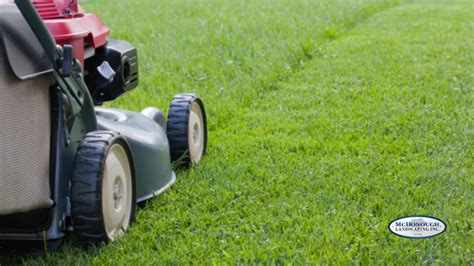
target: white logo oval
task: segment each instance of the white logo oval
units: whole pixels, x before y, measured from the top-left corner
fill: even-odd
[[[389,224],[388,229],[394,234],[402,237],[413,238],[427,238],[436,236],[441,234],[445,231],[447,227],[445,223],[441,220],[434,217],[426,216],[407,216],[396,219]]]

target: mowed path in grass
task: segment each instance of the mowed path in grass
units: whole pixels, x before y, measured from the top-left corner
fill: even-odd
[[[315,59],[287,81],[279,84],[278,89],[255,103],[246,115],[246,133],[249,137],[248,145],[254,146],[256,166],[266,165],[265,170],[252,170],[252,164],[248,163],[248,172],[260,180],[250,182],[249,186],[266,187],[256,201],[265,215],[252,214],[260,224],[272,228],[258,239],[267,238],[274,250],[268,249],[262,244],[253,246],[271,258],[281,256],[286,260],[327,262],[416,263],[472,263],[473,233],[473,126],[474,52],[473,1],[412,1],[412,2],[376,15],[363,24],[322,48]],[[395,218],[415,214],[433,215],[442,219],[449,225],[446,234],[433,239],[419,240],[404,239],[391,235],[387,229],[388,223]]]
[[[474,62],[473,3],[469,1],[424,0],[411,2],[378,14],[335,40],[323,46],[315,58],[287,81],[278,84],[278,88],[253,104],[242,117],[239,134],[247,136],[245,140],[230,134],[223,137],[223,143],[235,143],[240,155],[235,166],[226,166],[226,156],[222,157],[222,176],[231,169],[232,190],[236,190],[234,203],[220,207],[235,216],[230,221],[242,220],[242,224],[233,229],[223,245],[216,242],[226,253],[237,258],[290,261],[387,263],[472,263],[473,231],[473,116]],[[442,219],[448,224],[448,232],[436,238],[423,240],[412,240],[395,237],[387,229],[388,223],[398,217],[415,214],[433,215]],[[226,152],[226,144],[217,156]],[[226,232],[224,227],[214,232]]]
[[[200,165],[188,171],[178,171],[179,180],[176,185],[138,213],[138,221],[129,234],[116,243],[86,251],[68,243],[60,252],[39,260],[33,259],[27,262],[51,262],[128,264],[135,265],[171,263],[239,262],[244,263],[314,262],[345,263],[439,263],[472,264],[473,218],[473,118],[473,6],[470,0],[414,0],[373,15],[347,31],[334,34],[334,41],[320,43],[310,60],[305,60],[285,78],[245,101],[244,107],[225,111],[230,117],[212,125],[209,154]],[[387,230],[388,223],[398,217],[413,214],[433,215],[447,222],[447,232],[435,238],[420,240],[399,239]],[[226,97],[220,108],[234,105]],[[208,99],[212,104],[219,99]]]

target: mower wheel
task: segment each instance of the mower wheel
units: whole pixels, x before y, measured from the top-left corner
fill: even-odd
[[[82,141],[75,156],[71,187],[71,211],[74,235],[83,244],[97,244],[115,240],[126,231],[135,218],[136,203],[134,169],[131,155],[127,141],[117,133],[106,131],[96,131],[86,135]]]
[[[207,123],[204,105],[201,99],[196,94],[179,94],[174,97],[170,106],[167,124],[167,133],[170,146],[171,160],[179,165],[188,166],[192,163],[198,163],[202,157],[206,153],[207,143]]]

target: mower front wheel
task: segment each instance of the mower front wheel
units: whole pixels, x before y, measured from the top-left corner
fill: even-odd
[[[71,211],[74,234],[79,241],[85,244],[96,244],[115,240],[126,231],[135,218],[136,202],[134,172],[131,154],[126,140],[117,133],[105,131],[98,131],[87,134],[81,143],[75,156],[71,188]]]
[[[170,146],[171,160],[179,165],[188,166],[192,163],[198,163],[206,152],[207,144],[207,125],[206,114],[203,102],[196,94],[178,94],[173,99],[169,111],[167,125],[167,133]]]

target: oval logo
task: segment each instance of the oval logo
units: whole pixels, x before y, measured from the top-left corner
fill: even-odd
[[[434,217],[426,216],[407,216],[396,219],[389,224],[388,229],[394,234],[402,237],[411,238],[428,238],[436,236],[441,234],[445,231],[447,227],[445,223],[441,220]]]

